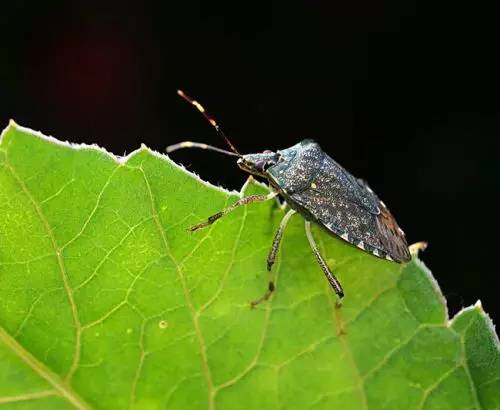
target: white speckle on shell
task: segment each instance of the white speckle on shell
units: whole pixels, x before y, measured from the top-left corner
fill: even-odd
[[[340,235],[341,238],[347,241],[349,241],[349,238],[347,233],[344,233]]]
[[[358,245],[357,245],[359,248],[364,250],[365,248],[364,243],[362,240],[361,243],[360,241]]]

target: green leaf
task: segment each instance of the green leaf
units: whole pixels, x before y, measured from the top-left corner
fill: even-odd
[[[6,408],[207,409],[500,409],[500,368],[498,339],[480,304],[465,310],[449,323],[444,299],[432,275],[416,257],[405,266],[378,259],[316,229],[315,233],[322,251],[343,284],[346,294],[342,308],[336,307],[336,299],[312,255],[303,230],[303,218],[296,214],[287,228],[275,272],[278,289],[269,301],[251,310],[248,302],[262,295],[267,286],[266,257],[274,232],[285,211],[274,201],[241,207],[205,230],[190,235],[185,229],[235,201],[241,195],[208,185],[168,159],[143,147],[125,158],[116,158],[98,148],[65,144],[11,123],[1,136],[0,155],[0,401]],[[266,190],[260,184],[246,184],[243,194]]]

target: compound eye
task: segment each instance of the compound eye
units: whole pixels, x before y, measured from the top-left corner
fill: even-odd
[[[263,153],[266,154],[270,154],[274,152],[270,150],[269,150],[264,150]]]

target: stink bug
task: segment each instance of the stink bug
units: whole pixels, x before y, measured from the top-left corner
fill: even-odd
[[[242,170],[267,180],[272,192],[266,195],[253,195],[240,199],[228,207],[211,216],[205,221],[189,228],[192,232],[207,227],[223,216],[240,206],[255,202],[269,200],[279,195],[283,198],[290,209],[283,218],[275,235],[267,260],[267,268],[269,272],[274,264],[285,228],[291,216],[295,213],[301,214],[305,220],[305,232],[313,252],[328,281],[340,299],[344,296],[342,286],[321,255],[311,232],[311,222],[318,224],[328,232],[377,257],[400,263],[408,262],[411,258],[405,236],[386,206],[369,187],[366,182],[353,176],[323,151],[317,143],[312,140],[304,140],[289,148],[274,152],[266,150],[262,153],[242,155],[237,151],[213,118],[209,116],[200,104],[179,90],[178,94],[189,103],[195,106],[225,140],[231,151],[204,144],[187,141],[168,146],[166,150],[169,153],[182,148],[200,148],[238,157],[237,164]],[[270,281],[266,295],[251,304],[254,305],[267,299],[274,290],[274,283]]]

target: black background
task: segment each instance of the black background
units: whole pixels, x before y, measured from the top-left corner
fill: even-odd
[[[422,256],[438,280],[447,299],[451,313],[480,299],[487,312],[498,319],[498,197],[500,112],[499,15],[478,3],[439,3],[379,1],[333,2],[324,1],[223,3],[182,1],[157,3],[32,1],[2,3],[0,22],[0,122],[4,127],[11,117],[21,124],[73,142],[97,143],[117,154],[129,153],[143,142],[157,150],[186,138],[224,146],[222,140],[194,109],[175,96],[178,87],[197,97],[213,113],[242,153],[289,147],[303,138],[314,138],[334,158],[354,174],[365,179],[393,211],[411,242],[427,239],[431,246]],[[238,190],[245,179],[230,157],[195,151],[176,153],[175,158],[210,182]]]

